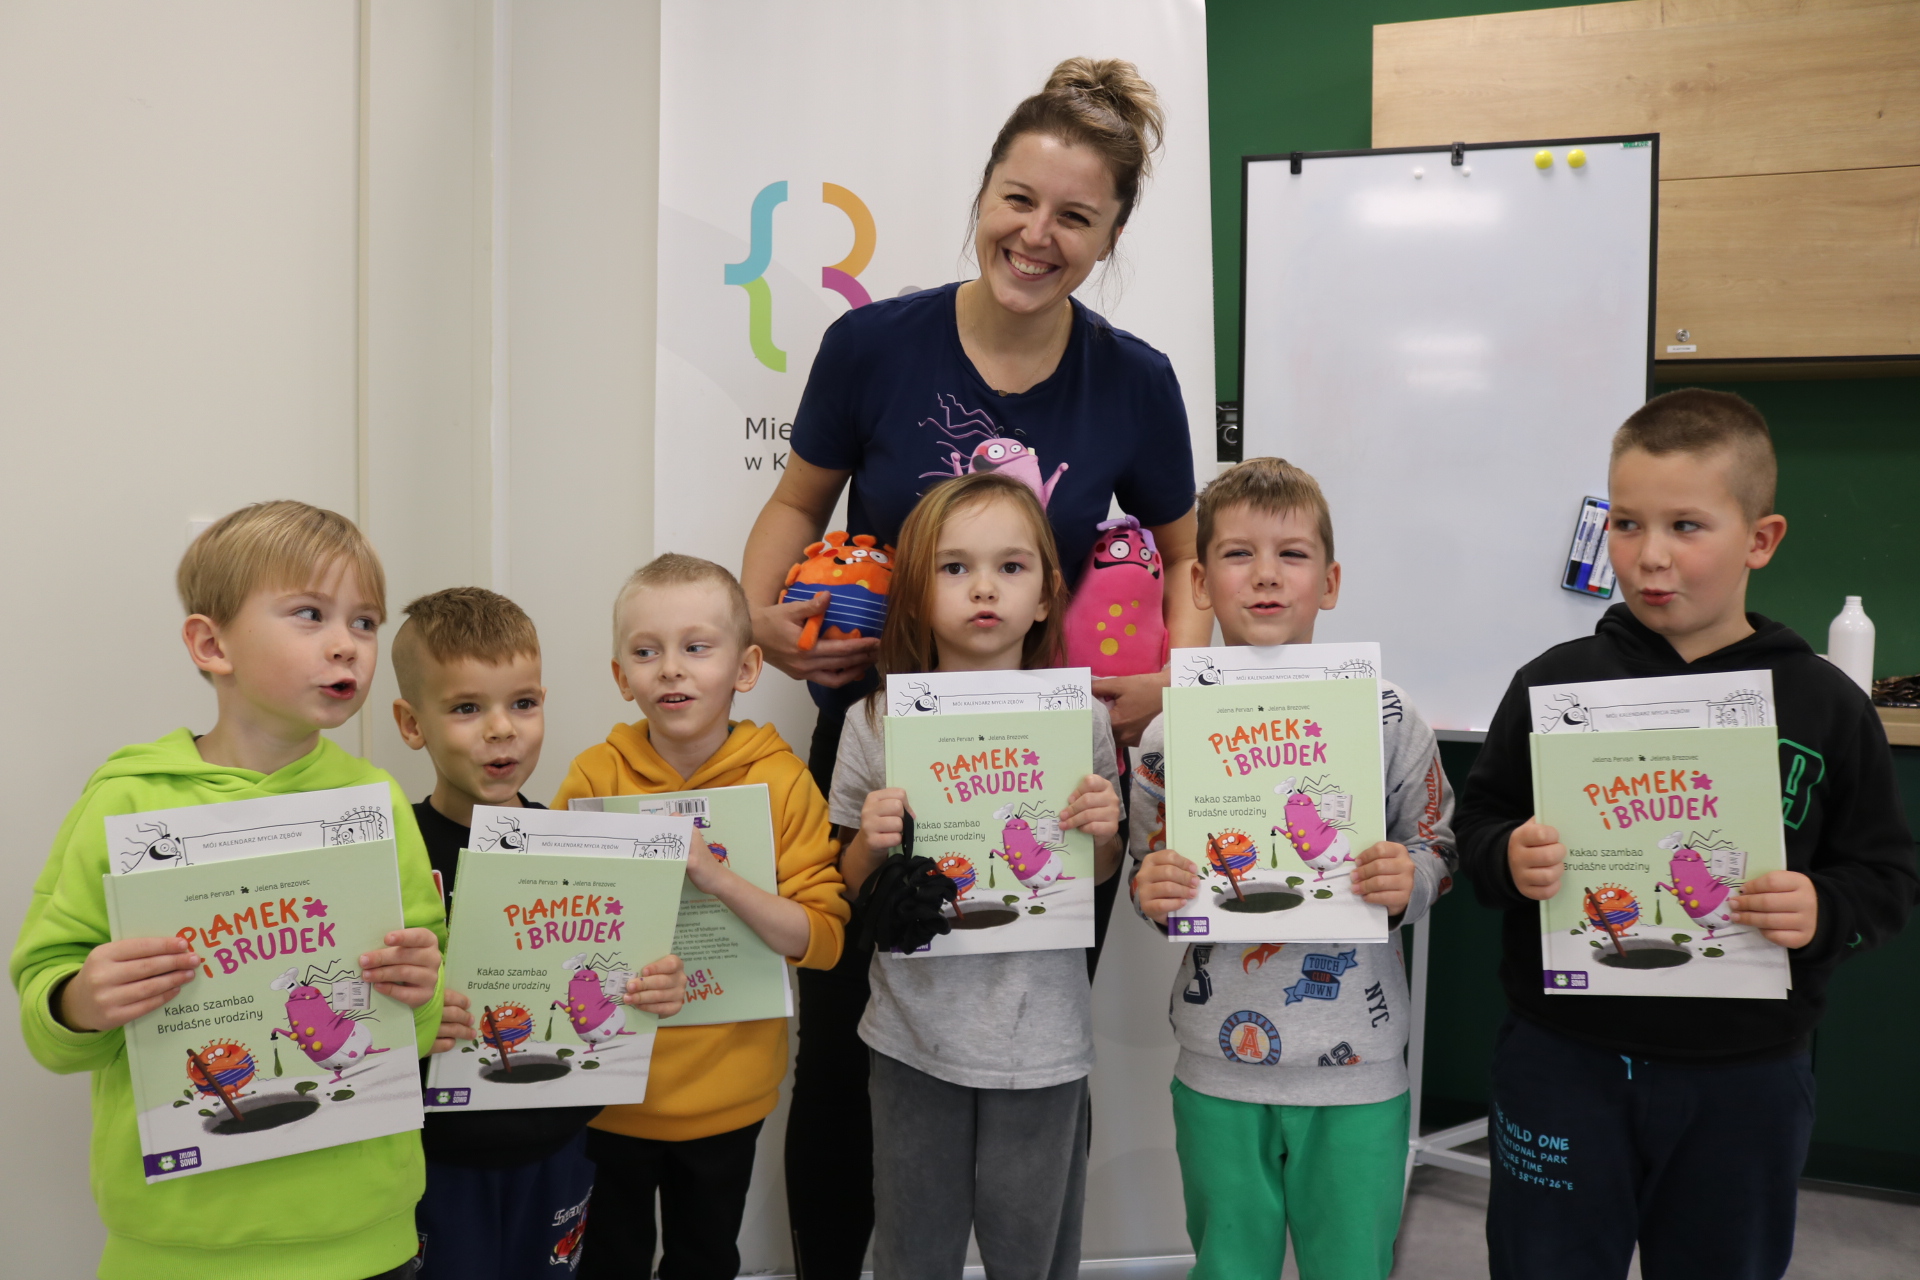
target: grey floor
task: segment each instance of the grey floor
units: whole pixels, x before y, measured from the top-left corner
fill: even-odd
[[[1920,1203],[1834,1189],[1803,1187],[1799,1200],[1795,1255],[1787,1280],[1913,1280],[1920,1272]],[[1422,1166],[1415,1171],[1400,1233],[1394,1277],[1423,1280],[1479,1280],[1487,1275],[1484,1224],[1487,1181],[1465,1174]],[[1289,1259],[1286,1280],[1298,1277]],[[1629,1273],[1632,1280],[1640,1277],[1637,1263]]]
[[[1920,1275],[1920,1197],[1896,1197],[1820,1184],[1804,1185],[1800,1193],[1795,1258],[1786,1280],[1913,1280]],[[1404,1213],[1397,1249],[1396,1280],[1483,1280],[1487,1273],[1484,1221],[1488,1185],[1484,1178],[1423,1166],[1415,1171]],[[1099,1280],[1183,1280],[1192,1257],[1086,1261],[1080,1273]],[[1288,1259],[1282,1280],[1299,1280],[1292,1258]],[[966,1270],[969,1280],[984,1274],[978,1266]],[[1641,1278],[1636,1260],[1626,1280]]]

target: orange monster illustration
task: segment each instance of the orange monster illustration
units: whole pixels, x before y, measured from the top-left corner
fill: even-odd
[[[1259,852],[1255,842],[1245,833],[1231,829],[1209,838],[1207,853],[1208,860],[1214,870],[1234,882],[1240,881],[1253,868]]]
[[[1591,893],[1591,900],[1583,903],[1583,911],[1593,928],[1605,930],[1609,925],[1613,931],[1623,930],[1639,922],[1640,908],[1636,897],[1628,888],[1615,884],[1604,884]],[[1595,902],[1604,917],[1596,913]]]

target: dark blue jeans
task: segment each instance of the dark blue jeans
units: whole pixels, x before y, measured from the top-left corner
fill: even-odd
[[[1809,1054],[1731,1065],[1679,1065],[1632,1059],[1578,1042],[1510,1014],[1497,1037],[1489,1134],[1492,1178],[1486,1229],[1493,1280],[1622,1280],[1638,1242],[1644,1280],[1780,1280],[1792,1256],[1799,1174],[1804,1164],[1814,1118],[1814,1087]]]
[[[586,1154],[587,1135],[583,1131],[562,1149],[545,1159],[497,1170],[428,1162],[425,1193],[416,1208],[416,1225],[423,1242],[416,1275],[422,1280],[512,1280],[531,1275],[562,1277],[573,1275],[580,1262],[580,1244],[596,1173]]]

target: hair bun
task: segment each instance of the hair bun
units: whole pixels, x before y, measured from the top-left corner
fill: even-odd
[[[1043,89],[1042,94],[1080,94],[1118,115],[1138,136],[1143,154],[1159,150],[1164,128],[1164,115],[1155,89],[1140,73],[1136,65],[1126,60],[1073,57],[1060,62],[1052,71]]]

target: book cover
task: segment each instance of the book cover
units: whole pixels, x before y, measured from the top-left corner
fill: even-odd
[[[1175,684],[1164,694],[1167,843],[1201,868],[1200,895],[1167,918],[1168,939],[1244,942],[1379,942],[1387,937],[1387,911],[1354,895],[1350,878],[1358,855],[1385,837],[1378,647],[1358,644],[1174,650]]]
[[[359,980],[358,957],[404,924],[395,843],[385,839],[179,866],[175,858],[163,873],[103,876],[114,937],[186,937],[202,962],[201,972],[169,1004],[127,1025],[125,1032],[146,1180],[150,1183],[419,1128],[421,1122],[413,1010]]]
[[[446,986],[468,995],[477,1038],[431,1058],[424,1103],[433,1110],[474,1110],[644,1102],[658,1018],[622,1002],[628,980],[647,964],[669,953],[692,824],[687,818],[475,806],[471,829],[474,847],[461,852],[452,910]]]
[[[1770,726],[1535,734],[1530,736],[1536,810],[1541,821],[1556,829],[1568,855],[1557,895],[1541,903],[1543,987],[1549,993],[1783,999],[1790,983],[1787,954],[1750,927],[1732,924],[1728,901],[1747,879],[1786,866],[1781,818],[1777,734]]]
[[[686,1007],[671,1020],[673,1026],[696,1026],[792,1016],[793,1002],[786,958],[767,946],[752,929],[717,899],[701,891],[688,878],[682,885],[671,950],[681,958],[686,974]],[[741,786],[657,794],[573,799],[572,810],[649,814],[690,819],[714,855],[755,887],[778,895],[777,856],[768,787],[763,783]]]
[[[887,784],[905,789],[915,821],[913,854],[930,857],[960,890],[955,902],[942,908],[953,927],[911,955],[932,956],[1088,947],[1093,943],[1095,861],[1091,836],[1059,826],[1058,816],[1082,778],[1093,772],[1090,673],[1085,667],[1005,672],[929,673],[889,677],[885,739]]]

